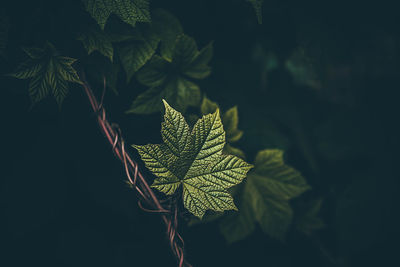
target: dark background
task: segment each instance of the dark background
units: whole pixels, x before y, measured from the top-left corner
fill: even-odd
[[[201,48],[213,39],[215,50],[212,75],[200,84],[206,95],[226,109],[238,104],[241,128],[246,133],[238,145],[248,153],[250,159],[262,148],[285,148],[288,162],[302,172],[313,189],[301,198],[323,198],[320,214],[327,226],[308,237],[291,229],[285,244],[275,241],[258,230],[246,240],[228,246],[214,223],[190,227],[183,225],[181,231],[185,239],[188,259],[196,266],[394,266],[398,263],[399,218],[398,214],[399,88],[400,43],[398,7],[388,1],[263,1],[263,25],[258,25],[252,6],[244,1],[213,0],[169,1],[151,1],[151,8],[164,7],[179,18],[187,34],[195,38]],[[147,214],[137,207],[137,196],[126,185],[122,166],[114,157],[108,144],[100,132],[85,95],[80,86],[72,86],[60,112],[53,99],[48,98],[31,109],[27,92],[28,82],[1,76],[1,98],[2,165],[0,187],[0,266],[176,266],[165,235],[165,229],[157,215]],[[3,1],[5,12],[10,18],[9,42],[6,55],[0,62],[1,74],[10,73],[23,58],[21,46],[37,45],[48,39],[65,55],[78,58],[84,52],[79,42],[74,41],[71,34],[88,16],[78,1]],[[119,85],[120,97],[107,92],[105,103],[112,120],[120,124],[128,143],[159,143],[160,114],[143,116],[123,114],[138,93],[135,84],[125,85],[123,76]],[[285,62],[299,46],[304,50],[316,74],[317,86],[299,84],[282,64],[270,71],[265,71],[266,62],[258,51],[274,54],[278,62]]]

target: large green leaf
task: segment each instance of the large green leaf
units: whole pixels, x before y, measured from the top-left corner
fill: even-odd
[[[84,4],[86,9],[94,19],[95,19],[103,30],[107,21],[107,20],[111,14],[115,14],[125,22],[135,27],[136,22],[150,22],[151,20],[149,10],[149,4],[148,0],[82,0]]]
[[[72,65],[77,60],[69,57],[60,56],[52,44],[46,43],[45,48],[25,48],[24,50],[30,59],[20,65],[16,71],[10,75],[19,79],[26,79],[30,78],[29,91],[30,96],[33,103],[37,103],[49,94],[51,93],[55,98],[60,107],[68,91],[68,82],[81,83],[77,74]]]
[[[210,44],[198,51],[195,41],[191,38],[183,34],[176,37],[174,48],[172,51],[172,59],[168,58],[169,53],[165,52],[163,57],[156,55],[141,69],[137,72],[137,78],[140,83],[151,88],[152,92],[155,91],[154,87],[158,87],[157,91],[160,92],[156,99],[164,98],[179,110],[184,112],[188,106],[195,106],[200,104],[201,99],[201,95],[199,87],[191,79],[202,79],[210,75],[211,69],[208,65],[212,55],[212,45]],[[153,102],[150,98],[148,102],[140,101],[140,106],[147,105],[147,108],[138,108],[138,101],[134,101],[127,113],[152,113],[160,110],[160,105],[153,105]],[[139,95],[138,99],[144,99],[143,95]],[[146,91],[144,94],[148,94]]]
[[[292,221],[293,213],[289,200],[301,194],[310,188],[307,184],[305,180],[298,171],[284,164],[283,157],[283,152],[280,150],[263,150],[258,153],[255,160],[255,168],[250,172],[242,190],[239,191],[238,202],[239,212],[229,216],[221,222],[221,230],[228,242],[233,242],[244,238],[254,230],[254,225],[257,221],[263,231],[272,237],[283,241],[288,228]]]
[[[206,115],[196,122],[192,130],[186,122],[182,114],[172,108],[164,100],[165,111],[164,120],[161,131],[164,144],[134,145],[148,169],[157,177],[151,186],[168,195],[174,194],[181,186],[184,207],[201,219],[207,210],[221,211],[228,210],[237,210],[233,200],[227,189],[241,182],[252,166],[236,156],[222,154],[222,150],[225,144],[225,134],[218,110],[211,114]]]

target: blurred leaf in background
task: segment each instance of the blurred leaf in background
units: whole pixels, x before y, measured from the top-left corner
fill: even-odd
[[[239,205],[238,203],[239,212],[231,214],[222,220],[221,225],[221,231],[228,242],[234,242],[244,238],[253,232],[256,223],[258,223],[263,231],[270,236],[281,241],[285,240],[286,233],[292,221],[293,213],[289,200],[298,196],[304,192],[310,189],[305,180],[298,171],[284,164],[283,159],[283,151],[279,150],[263,150],[258,153],[254,163],[255,167],[248,175],[247,179],[243,187],[238,191],[239,197]]]

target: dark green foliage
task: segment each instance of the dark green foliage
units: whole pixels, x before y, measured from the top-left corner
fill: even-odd
[[[81,83],[77,74],[72,65],[77,60],[69,57],[60,56],[57,51],[51,43],[46,43],[44,48],[24,48],[25,53],[29,56],[28,60],[21,64],[15,72],[10,75],[19,79],[30,79],[29,88],[29,94],[33,104],[38,102],[51,93],[55,98],[60,107],[68,91],[68,82]]]
[[[309,236],[313,234],[316,231],[324,228],[325,224],[321,218],[319,214],[323,203],[322,199],[314,199],[306,203],[303,203],[299,209],[302,212],[295,218],[294,222],[296,226],[296,229],[305,234]]]
[[[148,0],[81,0],[84,4],[86,9],[94,19],[95,19],[103,30],[110,15],[113,14],[117,15],[122,20],[130,25],[135,26],[136,22],[150,22],[151,20],[149,10],[149,4]]]
[[[106,57],[113,61],[113,57],[114,51],[110,36],[105,32],[100,29],[97,25],[91,27],[87,27],[87,29],[81,33],[79,35],[77,39],[80,40],[87,51],[89,55],[90,54],[95,51],[97,51]]]
[[[236,266],[317,267],[396,266],[396,248],[399,220],[395,214],[398,200],[397,157],[399,149],[397,119],[399,43],[396,9],[383,4],[326,3],[318,2],[241,0],[141,1],[114,0],[82,1],[17,1],[5,0],[0,12],[0,61],[2,104],[4,110],[6,170],[13,169],[12,175],[3,175],[1,202],[5,207],[3,225],[4,256],[0,260],[0,266],[55,265],[120,266],[175,266],[158,220],[146,215],[135,205],[137,198],[127,186],[121,165],[114,161],[90,114],[87,99],[74,68],[84,75],[98,100],[102,97],[103,81],[115,94],[106,91],[103,103],[110,121],[118,124],[127,143],[160,145],[136,146],[144,161],[135,150],[130,149],[145,178],[167,208],[177,199],[179,228],[184,239],[187,258],[195,266]],[[182,152],[182,140],[198,140],[192,136],[205,136],[212,118],[218,125],[214,140],[202,150],[191,144]],[[210,169],[235,163],[246,169],[228,186],[221,184],[229,180],[210,174]],[[27,104],[22,96],[29,91],[33,105],[50,94],[64,110],[53,112],[48,107],[49,101],[26,113]],[[218,157],[190,164],[195,151],[215,151]],[[169,107],[159,133],[163,98],[179,112]],[[11,76],[29,81],[18,81],[5,74],[15,71]],[[72,87],[67,103],[62,101]],[[248,163],[255,166],[246,174]],[[17,257],[22,249],[27,257]],[[196,226],[187,228],[185,220]],[[179,129],[186,133],[178,138]]]
[[[283,159],[283,152],[280,150],[263,150],[258,153],[254,163],[255,167],[249,174],[243,187],[237,191],[239,201],[238,206],[239,212],[229,215],[223,219],[220,225],[222,233],[228,242],[234,242],[242,239],[251,234],[255,228],[255,223],[258,223],[263,231],[272,237],[283,241],[293,218],[293,212],[288,200],[298,196],[310,188],[307,184],[305,180],[298,171],[284,164]]]
[[[155,52],[160,39],[156,33],[150,29],[145,29],[141,31],[137,30],[133,31],[131,35],[126,35],[124,42],[118,45],[118,54],[122,65],[125,70],[127,77],[127,81],[129,82],[134,74],[152,57]]]
[[[173,58],[168,58],[169,52],[167,52],[169,48],[165,47],[165,51],[162,56],[156,55],[137,73],[137,80],[142,84],[151,88],[135,99],[127,113],[147,114],[159,111],[161,107],[161,100],[165,99],[179,110],[184,112],[188,106],[195,106],[200,104],[201,95],[199,86],[192,81],[192,79],[202,79],[207,77],[210,73],[211,69],[208,64],[212,56],[212,42],[199,51],[193,38],[183,34],[177,36],[174,47],[171,52]]]
[[[227,142],[230,143],[236,142],[242,137],[243,133],[243,131],[239,130],[238,127],[239,120],[237,107],[236,106],[227,110],[222,116],[222,120],[226,134]],[[215,112],[215,110],[219,108],[217,103],[213,102],[206,97],[204,97],[201,106],[201,112],[203,115]]]

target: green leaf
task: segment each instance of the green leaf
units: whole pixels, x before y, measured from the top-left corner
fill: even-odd
[[[142,84],[151,88],[158,87],[159,95],[173,105],[179,110],[184,112],[188,106],[196,106],[200,104],[201,98],[200,88],[190,79],[201,79],[206,77],[210,73],[210,69],[207,65],[211,58],[212,52],[212,45],[209,45],[200,51],[197,50],[197,45],[193,39],[185,35],[179,35],[176,40],[174,48],[172,52],[172,60],[155,55],[143,68],[138,71],[137,76],[137,80]],[[138,95],[142,100],[139,102],[135,100],[127,113],[140,113],[145,110],[146,112],[157,112],[159,107],[137,108],[138,102],[142,105],[153,105],[153,101],[146,97],[149,101],[143,103],[144,96]]]
[[[97,25],[96,25],[92,27],[87,27],[87,28],[84,32],[80,33],[77,39],[80,40],[87,51],[89,55],[90,54],[95,51],[97,51],[106,57],[113,61],[113,55],[114,51],[113,46],[111,42],[111,40],[107,33],[99,29]]]
[[[158,9],[153,12],[153,21],[152,25],[155,33],[159,36],[161,40],[160,51],[161,56],[169,61],[172,61],[172,56],[175,45],[175,41],[179,35],[183,34],[183,30],[181,25],[178,19],[169,12],[162,9]]]
[[[140,32],[136,31],[129,42],[124,42],[118,46],[118,54],[123,67],[126,73],[127,77],[127,82],[129,82],[135,73],[141,68],[151,59],[155,52],[157,48],[158,44],[160,40],[158,36],[149,28],[142,28]]]
[[[25,48],[24,50],[30,58],[30,59],[20,65],[16,72],[12,73],[11,76],[20,79],[26,79],[31,78],[29,86],[29,93],[33,104],[38,102],[51,93],[55,98],[60,107],[68,91],[68,82],[81,83],[77,74],[72,65],[77,59],[60,56],[52,44],[47,43],[44,48]]]
[[[233,200],[227,189],[241,182],[252,166],[236,156],[223,154],[222,150],[225,144],[225,134],[218,110],[212,114],[206,115],[199,119],[191,130],[181,113],[169,106],[164,99],[165,113],[161,132],[164,144],[134,145],[146,166],[156,177],[152,187],[168,195],[174,194],[181,187],[184,207],[197,217],[201,219],[207,210],[221,211],[228,210],[237,210]]]
[[[136,22],[150,22],[151,20],[149,10],[149,4],[148,0],[82,0],[84,4],[86,9],[90,14],[97,22],[103,30],[107,21],[107,20],[111,14],[115,14],[122,20],[128,24],[135,26]]]
[[[232,215],[221,223],[221,230],[228,242],[233,242],[244,238],[252,232],[254,228],[253,224],[258,223],[263,231],[272,237],[283,241],[287,231],[292,221],[293,213],[292,209],[289,204],[289,200],[298,196],[310,188],[307,184],[305,180],[298,171],[284,164],[283,159],[283,152],[280,150],[263,150],[258,153],[255,160],[255,167],[249,174],[243,189],[240,191],[239,202],[238,206],[240,211],[236,214]]]
[[[256,224],[255,221],[255,215],[253,211],[251,195],[247,193],[246,194],[242,194],[237,197],[239,201],[238,210],[240,211],[233,214],[229,214],[219,222],[220,230],[223,235],[228,243],[232,243],[243,239],[250,235],[255,229]]]
[[[212,113],[216,111],[219,107],[217,103],[212,101],[205,96],[204,97],[202,103],[200,107],[201,112],[203,115]]]
[[[262,24],[262,5],[264,0],[245,0],[251,3],[256,13],[257,19],[259,24]]]
[[[229,144],[226,144],[223,151],[226,154],[231,154],[243,159],[244,160],[246,159],[246,155],[245,154],[241,149],[234,147]]]
[[[162,107],[162,99],[169,99],[167,91],[160,87],[153,87],[138,96],[133,102],[131,108],[125,113],[146,114],[150,114],[160,110]]]
[[[236,106],[235,106],[230,109],[224,113],[222,119],[225,129],[227,136],[227,141],[231,143],[234,142],[238,141],[242,136],[244,131],[238,130],[238,121],[239,123],[238,115],[238,111]]]

